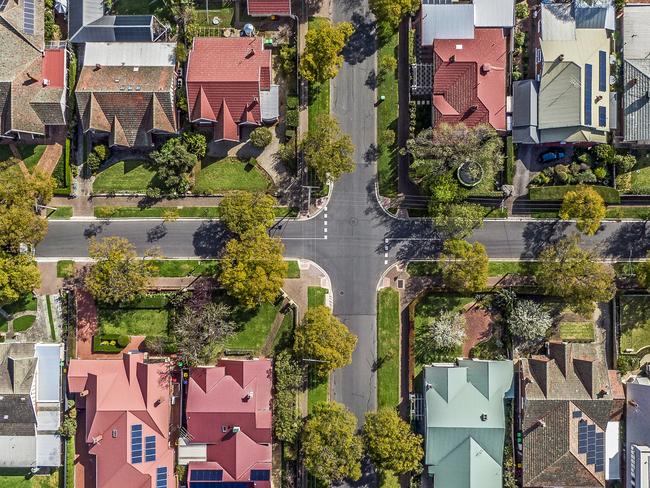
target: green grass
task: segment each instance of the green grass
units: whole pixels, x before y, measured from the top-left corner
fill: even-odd
[[[166,211],[173,210],[177,210],[179,218],[220,218],[220,207],[145,207],[147,208],[133,207],[105,206],[96,206],[94,209],[94,216],[98,218],[163,218]]]
[[[48,215],[48,219],[70,219],[73,215],[73,210],[71,206],[62,206],[64,207],[59,207],[54,211]]]
[[[197,276],[203,276],[214,275],[218,260],[180,260],[154,260],[153,263],[156,269],[155,274],[160,277],[174,277]]]
[[[328,81],[318,86],[311,85],[309,88],[309,97],[308,130],[313,129],[319,116],[324,115],[329,115],[330,111],[330,82]],[[309,19],[308,29],[312,30],[316,30],[329,23],[329,20],[325,18],[313,17]]]
[[[279,206],[274,209],[276,218],[293,218],[297,217],[299,213],[299,209],[296,207]]]
[[[294,310],[292,306],[285,315],[281,325],[274,339],[273,348],[274,354],[291,348],[293,344]]]
[[[254,192],[262,192],[267,190],[270,186],[269,181],[261,171],[256,167],[250,166],[247,162],[243,162],[235,158],[227,158],[219,160],[211,158],[206,158],[201,164],[201,168],[196,178],[195,186],[193,192],[200,194],[217,194],[235,190],[242,190]]]
[[[9,314],[14,314],[19,312],[28,311],[37,311],[37,301],[35,297],[30,293],[21,297],[20,299],[10,304],[2,306],[3,310]]]
[[[56,340],[56,336],[54,324],[54,320],[53,316],[51,300],[50,295],[46,295],[46,299],[48,316],[50,332],[52,340]]]
[[[642,206],[638,207],[634,206],[621,206],[619,207],[608,207],[606,211],[606,218],[611,219],[615,219],[624,218],[631,219],[650,220],[650,207],[646,206]],[[650,187],[649,190],[650,193]]]
[[[58,470],[49,475],[44,475],[32,476],[29,469],[15,468],[4,468],[0,470],[0,488],[58,488],[60,483]]]
[[[163,0],[115,0],[114,5],[115,13],[122,15],[139,15],[152,14],[164,6]]]
[[[129,160],[116,162],[98,174],[93,184],[93,193],[112,193],[116,192],[135,193],[145,193],[150,183],[156,184],[155,172],[145,167],[143,160]]]
[[[632,174],[632,191],[637,194],[641,193],[646,194],[650,194],[650,166],[646,166],[641,168],[635,169],[631,172]]]
[[[380,365],[377,374],[377,395],[378,407],[397,407],[400,397],[399,386],[400,364],[400,320],[399,293],[391,288],[385,288],[378,293],[377,323],[377,357]]]
[[[30,328],[34,323],[36,319],[36,315],[24,315],[13,320],[13,330],[16,332],[21,332],[26,330]]]
[[[8,323],[6,319],[2,316],[0,316],[0,332],[7,332],[8,330]]]
[[[563,199],[565,193],[569,191],[575,190],[576,186],[568,185],[563,186],[553,186],[537,187],[529,189],[529,196],[530,200],[539,201],[549,200],[552,201],[559,201]],[[609,187],[594,185],[589,185],[601,195],[607,204],[620,204],[620,194],[616,189]]]
[[[279,310],[280,304],[276,305],[268,303],[263,303],[254,313],[254,315],[241,324],[241,327],[232,338],[228,340],[226,349],[241,349],[259,352],[264,344],[271,329],[276,316]]]
[[[25,165],[30,172],[35,168],[42,156],[47,146],[45,145],[34,145],[22,144],[18,146],[18,150],[22,157]]]
[[[385,100],[377,106],[377,137],[379,152],[377,164],[379,191],[382,196],[394,197],[397,193],[397,171],[398,149],[396,141],[389,145],[384,142],[384,132],[389,129],[393,131],[397,138],[398,100],[398,82],[396,70],[385,74],[378,86],[377,91],[378,97],[385,96]],[[398,34],[397,32],[379,49],[379,59],[388,56],[397,58]]]
[[[66,458],[65,460],[67,473],[66,484],[66,488],[74,488],[74,470],[75,472],[74,461],[76,452],[75,451],[75,440],[74,436],[65,441],[66,443]]]
[[[529,275],[533,274],[537,265],[535,262],[517,261],[490,261],[488,267],[489,276],[501,276],[506,274]]]
[[[300,278],[300,272],[299,265],[298,261],[293,260],[287,262],[288,266],[287,274],[287,278],[292,279],[296,279]]]
[[[308,397],[308,413],[312,413],[314,406],[319,403],[328,401],[329,381],[322,381],[318,383],[314,380],[310,378],[309,382]]]
[[[564,322],[560,324],[560,336],[562,341],[573,342],[592,342],[594,339],[594,324],[591,322]]]
[[[203,3],[201,8],[194,9],[194,21],[200,25],[211,27],[228,27],[232,26],[234,14],[234,7],[226,7],[218,9],[209,9],[206,16],[205,3]],[[220,20],[219,26],[215,26],[212,22],[213,17],[218,16]]]
[[[542,219],[558,219],[559,217],[559,211],[535,211],[531,212],[531,218]]]
[[[622,353],[627,349],[632,349],[636,351],[645,346],[650,345],[650,297],[641,295],[622,295],[620,298],[620,323],[621,327],[620,344],[620,349]]]
[[[328,293],[327,289],[319,287],[310,286],[308,289],[308,308],[311,308],[319,306],[325,305],[326,301],[326,297]]]
[[[167,335],[168,329],[168,311],[165,309],[130,309],[126,308],[118,309],[99,308],[98,314],[100,330],[104,334],[116,334],[129,335],[152,336],[163,336]]]
[[[71,278],[74,274],[74,261],[70,260],[61,260],[57,262],[57,278]]]

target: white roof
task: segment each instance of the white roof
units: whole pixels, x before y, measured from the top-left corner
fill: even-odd
[[[564,41],[576,39],[576,23],[572,13],[572,5],[569,3],[563,4],[541,4],[541,36],[544,41]]]
[[[37,402],[54,402],[58,403],[60,400],[61,380],[60,376],[61,344],[37,344],[35,347],[35,355],[38,359],[37,366],[37,393],[36,398]]]
[[[421,44],[424,46],[432,45],[434,39],[474,39],[474,5],[470,4],[423,4],[421,13],[422,25],[422,35]]]
[[[260,90],[260,103],[261,117],[263,121],[273,121],[279,117],[279,85],[271,85],[269,90]]]
[[[103,66],[159,66],[163,67],[168,66],[175,67],[175,43],[127,42],[123,43],[117,42],[90,42],[85,44],[85,51],[83,65],[88,66],[99,64]]]
[[[624,59],[647,59],[650,55],[650,4],[627,5],[624,9]]]
[[[36,438],[36,462],[39,467],[55,467],[61,465],[61,437],[54,434],[39,434]]]
[[[474,0],[474,21],[476,27],[497,27],[512,28],[514,25],[514,0]]]
[[[619,426],[619,422],[608,422],[605,434],[605,480],[616,480],[620,479],[620,466],[621,462],[620,453]]]

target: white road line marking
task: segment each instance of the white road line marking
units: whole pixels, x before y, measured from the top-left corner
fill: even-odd
[[[326,235],[322,238],[325,240],[327,240],[328,236]]]
[[[385,259],[386,258],[388,257],[388,253],[387,251],[384,255]]]
[[[323,236],[325,237],[282,237],[281,240],[326,240],[327,238],[327,236]]]
[[[325,226],[324,231],[324,233],[327,234],[328,230]]]
[[[324,218],[327,219],[328,217],[327,211],[325,214],[324,212]]]
[[[386,258],[384,261],[384,265],[388,265],[388,261]]]
[[[327,220],[324,221],[324,226],[326,227],[328,224]]]

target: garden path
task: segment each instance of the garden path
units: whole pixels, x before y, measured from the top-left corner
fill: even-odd
[[[46,148],[36,166],[37,169],[47,174],[51,176],[55,168],[60,159],[63,150],[62,146],[59,142],[55,142],[55,143],[47,145]]]

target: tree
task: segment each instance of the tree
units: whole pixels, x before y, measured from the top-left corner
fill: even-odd
[[[330,371],[350,364],[352,360],[352,355],[357,343],[357,337],[349,331],[347,327],[332,314],[329,308],[322,306],[308,309],[301,323],[296,327],[294,339],[294,352],[299,359],[309,359],[318,361],[310,364],[310,370],[319,378],[326,377]]]
[[[287,263],[282,259],[283,244],[277,239],[270,238],[266,233],[251,231],[244,234],[238,239],[232,239],[227,244],[221,267],[220,281],[227,293],[240,302],[245,308],[252,309],[261,303],[274,301],[280,290],[287,272]]]
[[[91,239],[89,246],[89,256],[96,261],[85,277],[85,286],[97,301],[109,304],[116,304],[132,301],[144,294],[154,269],[150,261],[144,259],[153,255],[154,251],[147,251],[144,258],[139,258],[136,253],[135,246],[126,239],[121,237],[113,236],[101,240]]]
[[[453,174],[447,172],[432,179],[430,183],[430,187],[432,214],[445,213],[449,210],[448,206],[444,205],[440,208],[440,204],[446,204],[461,202],[468,192],[460,186],[458,181]],[[483,212],[481,208],[481,222]]]
[[[164,191],[172,195],[182,194],[188,191],[190,187],[189,174],[198,161],[197,156],[190,151],[181,138],[172,138],[167,141],[159,151],[153,151],[150,155],[151,161],[147,166],[156,172],[157,180]]]
[[[456,203],[458,204],[440,205],[432,205],[431,210],[435,224],[450,238],[461,238],[466,236],[476,229],[482,227],[485,210],[481,205],[470,203]]]
[[[202,134],[194,132],[184,132],[182,136],[182,142],[185,146],[189,152],[193,154],[200,160],[204,158],[207,152],[207,144],[206,137]]]
[[[516,18],[519,20],[523,20],[528,18],[530,15],[530,13],[528,5],[527,0],[522,0],[524,1],[518,2],[515,6]]]
[[[279,353],[274,359],[274,372],[273,376],[274,380],[273,411],[273,428],[275,438],[286,442],[293,443],[296,441],[301,425],[301,418],[296,409],[296,392],[300,390],[303,385],[304,378],[302,369],[289,352],[285,350]]]
[[[244,191],[237,191],[231,193],[224,197],[220,205],[221,213],[221,219],[230,230],[239,235],[245,234],[250,231],[263,232],[274,223],[275,217],[275,206],[277,202],[272,196],[265,194],[255,194]]]
[[[636,263],[636,276],[637,280],[642,287],[646,289],[650,289],[650,260]],[[650,252],[645,256],[650,259]]]
[[[575,191],[569,191],[565,194],[559,215],[563,220],[576,219],[576,228],[587,235],[592,235],[596,233],[600,226],[600,224],[606,213],[606,209],[604,201],[600,194],[590,186],[578,185]]]
[[[369,5],[371,10],[377,19],[379,36],[384,39],[389,37],[397,28],[401,20],[405,17],[414,13],[419,6],[419,2],[415,0],[370,0]]]
[[[339,482],[345,479],[358,480],[361,475],[361,459],[363,452],[362,439],[356,434],[357,422],[355,416],[342,405],[335,402],[317,404],[305,423],[302,438],[302,449],[304,464],[310,474],[324,483],[329,484]]]
[[[394,73],[397,68],[397,59],[392,55],[380,55],[378,63],[378,72],[377,77],[378,81],[382,82],[388,74]]]
[[[513,336],[524,341],[534,341],[543,338],[552,324],[552,320],[548,312],[545,311],[540,304],[529,300],[522,300],[516,302],[507,319],[507,323],[508,329]]]
[[[222,303],[209,302],[200,306],[192,306],[191,301],[189,305],[185,306],[182,311],[173,322],[172,330],[180,356],[185,364],[192,365],[206,364],[213,359],[216,351],[220,350],[227,340],[234,332],[237,326],[231,318],[232,314],[231,308]]]
[[[422,336],[421,343],[417,346],[421,349],[425,347],[435,351],[443,351],[452,350],[462,344],[465,338],[466,321],[464,315],[451,311],[446,311],[437,316],[428,318],[425,330]]]
[[[485,247],[481,244],[477,242],[471,245],[468,241],[454,239],[445,241],[440,258],[441,262],[443,281],[447,287],[455,291],[474,292],[479,291],[485,288],[487,284],[488,272],[488,257]]]
[[[580,241],[579,236],[565,237],[553,245],[546,246],[538,256],[539,262],[534,271],[537,284],[546,294],[563,298],[579,313],[590,314],[593,310],[593,301],[608,301],[612,299],[616,291],[614,280],[614,272],[611,266],[598,262],[598,257],[594,252],[581,249],[579,245]]]
[[[24,254],[12,255],[0,252],[0,305],[11,303],[40,286],[40,275],[38,267],[35,260],[29,254]]]
[[[390,408],[382,408],[376,412],[368,412],[363,430],[363,438],[366,451],[376,469],[384,471],[389,471],[399,474],[420,470],[424,453],[422,447],[422,437],[414,433],[407,422],[400,418],[395,410]]]
[[[323,83],[336,76],[343,61],[342,51],[347,41],[354,31],[352,24],[348,22],[344,22],[333,25],[328,22],[323,22],[319,27],[307,30],[304,52],[300,60],[300,74],[309,82],[318,84]]]
[[[282,44],[279,50],[279,65],[282,72],[286,77],[293,76],[295,77],[297,51],[296,47],[288,44]]]
[[[303,150],[305,159],[309,167],[313,169],[321,182],[325,182],[329,179],[336,180],[345,173],[352,172],[355,167],[353,158],[354,148],[350,136],[342,132],[336,119],[328,115],[320,115],[316,121],[315,128],[307,133],[302,143]]]
[[[251,143],[254,147],[262,149],[269,145],[272,140],[272,133],[270,129],[266,127],[259,127],[251,132],[250,139]]]
[[[163,221],[164,223],[171,222],[175,222],[180,217],[180,213],[178,209],[174,208],[169,208],[164,210],[162,215]]]

